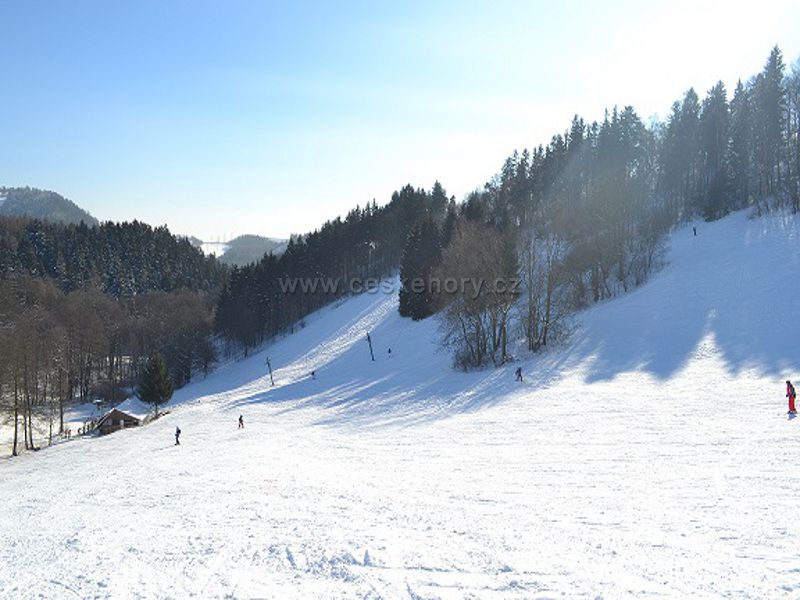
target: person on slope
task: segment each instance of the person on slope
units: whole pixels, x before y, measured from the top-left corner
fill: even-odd
[[[787,389],[786,394],[787,399],[788,397],[789,411],[787,411],[791,414],[796,414],[795,402],[796,398],[796,392],[794,387],[788,379],[786,382]]]
[[[244,426],[243,415],[240,415],[238,419],[238,428],[240,429],[244,428]]]
[[[176,427],[175,436],[175,445],[180,445],[179,439],[181,432],[180,428],[178,427]]]
[[[515,371],[515,379],[518,383],[523,381],[522,371],[522,367],[518,367]]]

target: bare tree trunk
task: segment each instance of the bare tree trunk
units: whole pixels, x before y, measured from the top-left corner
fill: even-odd
[[[528,322],[526,330],[529,351],[536,351],[536,336],[535,321],[537,317],[536,312],[531,303],[529,304],[528,317]]]
[[[29,441],[28,428],[29,424],[28,415],[30,405],[28,387],[28,375],[27,364],[26,364],[23,371],[23,398],[24,402],[23,407],[23,435],[25,447],[26,450],[30,449]]]
[[[545,312],[542,333],[542,345],[547,346],[547,340],[551,319],[552,301],[552,297],[554,289],[553,272],[553,266],[549,264],[546,287]]]
[[[59,367],[58,378],[58,393],[59,415],[59,434],[62,435],[64,434],[64,405],[63,382],[63,369]]]
[[[504,311],[502,315],[501,328],[501,364],[505,363],[507,359],[507,311]]]
[[[462,334],[462,338],[469,351],[473,361],[474,362],[478,360],[476,351],[470,341],[470,337],[467,330],[467,326],[465,320],[459,313],[458,318],[461,328]]]
[[[27,408],[28,432],[28,439],[29,449],[35,450],[33,435],[33,422],[32,418],[33,408],[35,401],[36,387],[36,379],[34,378],[32,383],[26,365],[26,386],[25,395]],[[32,386],[34,390],[30,390]]]
[[[500,345],[500,337],[499,320],[496,313],[497,308],[493,309],[490,317],[491,335],[491,353],[492,363],[496,366],[498,366],[497,355]]]
[[[14,375],[14,434],[12,448],[12,456],[17,456],[18,454],[17,448],[18,442],[18,426],[19,406],[18,383],[18,376],[15,368]]]
[[[48,446],[52,444],[52,431],[53,427],[52,404],[52,397],[50,402],[47,401],[47,397],[49,386],[49,376],[46,370],[44,376],[44,385],[42,393],[41,401],[46,407],[48,419]]]
[[[35,450],[33,435],[33,424],[32,417],[33,407],[29,396],[27,401],[28,407],[28,425],[29,447],[30,449]]]
[[[28,423],[26,409],[25,405],[23,403],[22,410],[23,435],[24,447],[26,450],[30,449],[28,439]]]

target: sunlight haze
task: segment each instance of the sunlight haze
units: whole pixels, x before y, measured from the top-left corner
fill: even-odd
[[[571,3],[566,10],[546,2],[403,4],[402,11],[387,4],[359,3],[154,2],[116,3],[86,1],[77,3],[9,2],[0,5],[5,50],[0,55],[3,91],[0,98],[0,185],[36,187],[58,191],[102,220],[140,220],[210,240],[250,233],[279,237],[305,232],[374,198],[381,205],[403,184],[429,188],[437,178],[456,199],[485,183],[514,149],[536,146],[567,128],[573,113],[594,121],[615,105],[633,105],[643,119],[661,115],[692,85],[701,96],[721,77],[728,88],[758,72],[776,43],[791,66],[800,54],[800,4],[793,2],[732,3],[642,2]]]

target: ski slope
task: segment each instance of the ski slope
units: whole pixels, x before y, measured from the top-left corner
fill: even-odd
[[[698,237],[685,227],[673,234],[665,268],[639,290],[581,313],[573,337],[563,348],[501,368],[466,374],[451,370],[449,357],[437,350],[435,321],[416,323],[398,317],[396,294],[363,294],[318,312],[297,332],[176,392],[169,415],[149,425],[100,438],[76,440],[0,463],[0,596],[4,598],[437,598],[800,597],[800,523],[794,518],[800,487],[800,420],[787,419],[783,383],[800,365],[796,328],[800,310],[792,289],[800,274],[800,218],[781,215],[752,220],[741,212],[713,224],[697,223]],[[264,363],[268,355],[276,371],[272,389]],[[370,361],[365,332],[370,330],[377,360]],[[525,383],[514,383],[513,370],[522,364]],[[182,428],[181,446],[172,442],[175,426]],[[236,429],[238,415],[244,415],[245,430]]]

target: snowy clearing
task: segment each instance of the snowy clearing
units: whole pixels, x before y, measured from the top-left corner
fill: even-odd
[[[228,250],[229,246],[227,243],[221,242],[203,242],[201,245],[201,249],[204,254],[208,256],[220,257]]]
[[[318,312],[301,331],[176,393],[171,414],[147,426],[92,440],[76,440],[0,463],[0,596],[10,598],[310,598],[519,598],[655,596],[757,598],[800,595],[800,525],[793,517],[800,488],[798,420],[787,419],[782,382],[796,375],[800,357],[795,331],[799,307],[790,286],[800,277],[800,218],[779,216],[750,220],[742,212],[712,224],[698,223],[698,237],[685,227],[674,234],[667,266],[641,289],[587,311],[568,346],[549,355],[470,375],[451,371],[449,356],[436,351],[436,322],[400,319],[395,295],[364,294]],[[275,369],[276,388],[271,388],[264,364],[268,355]],[[371,363],[364,335],[371,330],[377,360]],[[513,382],[516,365],[522,364],[526,382]],[[182,428],[181,446],[174,446],[173,430]],[[244,415],[245,429],[237,430],[238,415]]]

